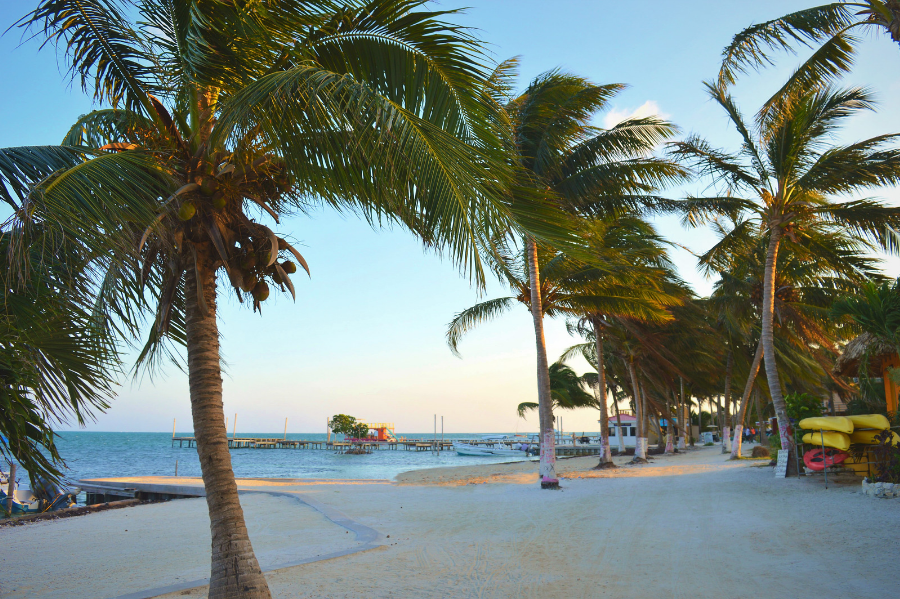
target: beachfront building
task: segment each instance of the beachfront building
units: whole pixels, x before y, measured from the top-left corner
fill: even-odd
[[[626,447],[635,447],[637,435],[637,418],[633,415],[622,413],[619,417],[621,420],[621,430],[617,424],[617,420],[615,416],[609,418],[609,441],[611,449],[619,446],[620,434],[621,434],[622,445]]]

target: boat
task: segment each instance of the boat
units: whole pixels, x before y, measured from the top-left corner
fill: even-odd
[[[458,455],[468,456],[491,457],[521,457],[523,458],[528,456],[528,450],[516,449],[509,446],[501,444],[491,447],[485,447],[456,442],[452,444],[454,449]]]
[[[26,514],[47,512],[74,506],[76,502],[76,497],[80,489],[63,490],[39,477],[37,481],[40,487],[37,492],[27,489],[17,488],[13,495],[12,514]],[[6,513],[9,499],[9,479],[7,473],[3,472],[0,475],[0,513]]]

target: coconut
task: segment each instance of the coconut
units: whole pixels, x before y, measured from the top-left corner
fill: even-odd
[[[187,221],[191,219],[196,213],[196,208],[194,204],[190,200],[183,202],[178,211],[178,218],[182,221]]]
[[[281,265],[283,270],[288,274],[294,274],[297,269],[296,265],[291,261],[284,261]]]
[[[260,302],[264,301],[268,298],[269,294],[269,289],[268,285],[263,281],[259,281],[253,288],[252,292],[254,299]]]
[[[258,282],[258,278],[254,273],[250,272],[243,272],[242,275],[241,289],[245,292],[249,292],[254,289],[254,288]]]
[[[208,175],[204,176],[200,184],[201,190],[202,193],[207,196],[212,196],[217,190],[219,185],[217,180],[214,176]]]
[[[289,249],[288,248],[288,244],[284,239],[278,238],[278,248],[280,251]]]
[[[212,199],[212,204],[215,209],[220,210],[224,209],[227,204],[227,199],[223,191],[219,190],[213,194]]]
[[[271,273],[271,276],[273,280],[276,284],[280,284],[283,283],[282,277],[281,276],[278,271],[273,269]]]
[[[254,268],[258,263],[258,258],[255,252],[251,251],[244,257],[241,263],[241,267],[248,270]]]

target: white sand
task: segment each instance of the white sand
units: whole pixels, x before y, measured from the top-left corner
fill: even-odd
[[[608,471],[581,470],[596,464],[596,457],[560,461],[561,470],[569,470],[562,492],[540,491],[530,463],[411,473],[399,477],[404,484],[323,484],[295,486],[257,482],[252,487],[304,494],[386,535],[376,549],[270,572],[268,576],[274,596],[282,598],[433,597],[622,597],[831,598],[897,596],[896,545],[900,521],[900,500],[874,500],[858,494],[858,482],[824,490],[821,478],[775,480],[771,468],[754,468],[759,462],[727,462],[717,446],[659,458],[651,464]],[[175,545],[166,539],[181,534],[177,522],[144,507],[1,531],[4,547],[25,546],[43,551],[60,541],[70,548],[69,598],[111,596],[87,592],[93,585],[120,586],[119,595],[136,589],[133,584],[155,577],[156,586],[170,584],[175,562],[191,561],[192,573],[209,554],[204,544],[202,559],[175,552]],[[327,521],[316,520],[303,505],[291,509],[307,513],[307,520],[286,511],[276,514],[260,496],[242,497],[255,549],[260,555],[277,556],[280,541],[259,532],[283,530],[282,521],[290,521],[294,538],[301,544],[329,543],[334,536],[354,537]],[[101,517],[127,519],[144,519],[156,530],[140,552],[119,535],[96,545],[89,554],[80,550],[78,534],[104,535]],[[28,562],[1,558],[3,596],[49,597],[48,592],[8,592],[7,574],[12,568],[26,568]],[[194,510],[203,501],[183,500],[151,508],[172,514]],[[19,585],[48,577],[27,572],[15,575]],[[203,597],[204,588],[174,593],[166,597]],[[494,484],[467,484],[477,480],[494,480]],[[105,572],[92,569],[107,563]]]

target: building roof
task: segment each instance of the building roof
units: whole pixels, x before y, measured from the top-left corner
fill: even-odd
[[[620,417],[623,422],[627,422],[631,423],[636,421],[636,417],[632,415],[625,414],[621,414]],[[616,416],[609,416],[608,420],[612,426],[616,423]]]
[[[885,342],[868,333],[863,333],[852,340],[845,346],[842,353],[836,360],[832,372],[838,376],[857,376],[859,367],[860,361],[867,349],[869,350],[869,358],[870,372],[877,376],[881,375],[882,365],[885,359],[895,355],[896,351],[891,344]]]

